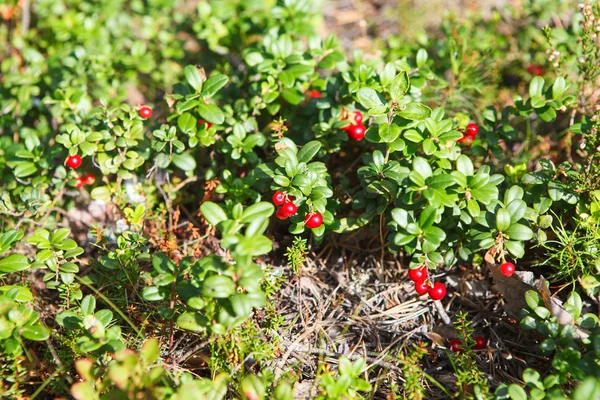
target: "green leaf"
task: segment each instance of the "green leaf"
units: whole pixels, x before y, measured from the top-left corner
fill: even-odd
[[[216,225],[223,221],[227,220],[227,215],[220,206],[215,203],[209,201],[203,203],[200,208],[202,214],[207,221],[212,225]]]
[[[545,82],[543,78],[538,76],[535,76],[530,83],[529,88],[529,96],[531,97],[538,96],[542,96],[543,90],[543,89]]]
[[[20,334],[26,339],[36,341],[43,341],[49,338],[50,334],[50,330],[46,327],[40,324],[25,326],[21,329]]]
[[[473,218],[477,218],[480,214],[481,210],[479,204],[476,200],[471,199],[467,201],[467,209],[469,213]]]
[[[297,105],[301,104],[304,100],[304,96],[303,95],[299,90],[292,88],[285,88],[281,93],[281,97],[287,102],[292,105]]]
[[[200,102],[197,108],[200,115],[203,119],[214,124],[222,124],[224,121],[224,115],[221,109],[217,106],[211,103],[207,104],[203,102]]]
[[[424,120],[430,116],[432,111],[429,107],[425,105],[420,103],[413,102],[405,105],[404,108],[397,112],[399,116],[409,120],[418,121]]]
[[[516,384],[510,384],[508,388],[508,393],[511,399],[514,400],[527,400],[527,395],[524,389],[518,385]]]
[[[143,345],[141,349],[140,354],[145,361],[150,364],[157,360],[160,353],[160,348],[158,340],[155,338],[149,338]]]
[[[536,291],[532,290],[528,290],[525,294],[525,300],[528,306],[532,309],[534,309],[538,307],[541,301],[541,297],[540,296]]]
[[[573,394],[573,400],[585,400],[596,399],[600,398],[600,381],[596,377],[590,376],[587,377],[578,385]]]
[[[241,223],[248,223],[252,222],[257,219],[263,219],[267,218],[272,215],[274,211],[274,207],[271,203],[263,202],[258,203],[254,204],[244,210],[241,219]]]
[[[424,179],[431,177],[433,173],[431,167],[426,159],[425,159],[421,157],[415,157],[413,161],[413,170],[414,170],[420,174]]]
[[[81,311],[84,316],[93,314],[96,307],[96,300],[93,296],[89,295],[83,298],[80,306],[81,310]]]
[[[555,109],[547,105],[543,107],[534,109],[536,113],[543,121],[547,122],[551,122],[555,120],[557,115]]]
[[[510,212],[507,209],[501,208],[496,212],[496,227],[499,231],[503,231],[507,230],[510,226],[511,220]]]
[[[223,87],[226,85],[229,79],[227,75],[221,74],[216,74],[207,79],[203,86],[202,95],[206,97],[211,97]]]
[[[197,91],[195,92],[201,92],[202,88],[202,82],[203,84],[202,78],[198,69],[195,66],[189,65],[184,68],[184,75],[189,85]]]
[[[424,66],[428,58],[428,54],[426,50],[422,48],[420,48],[417,53],[416,58],[416,64],[418,68],[420,68]]]
[[[198,313],[192,312],[186,312],[179,316],[177,320],[177,324],[180,328],[192,331],[199,332],[204,332],[207,328],[210,322],[207,317]]]
[[[400,127],[395,124],[388,125],[387,122],[383,124],[379,125],[379,136],[383,142],[387,143],[391,143],[395,141],[399,136],[401,131]]]
[[[457,170],[466,176],[472,176],[474,173],[474,168],[472,162],[469,157],[463,154],[462,154],[458,157],[457,162]]]
[[[391,214],[393,219],[400,227],[405,228],[406,228],[409,222],[409,216],[407,211],[403,209],[399,208],[396,208],[392,210]]]
[[[504,242],[504,246],[513,257],[517,259],[522,258],[524,255],[524,247],[522,242],[518,241],[509,240],[505,240]]]
[[[244,238],[239,241],[235,248],[236,252],[241,254],[255,256],[261,255],[269,253],[272,249],[272,242],[267,237],[263,236],[254,237]]]
[[[196,162],[194,158],[188,153],[181,153],[179,154],[174,154],[172,160],[174,165],[186,172],[191,172],[195,170],[196,166]]]
[[[15,301],[20,302],[28,302],[33,300],[33,295],[30,289],[22,286],[10,285],[0,285],[0,293],[3,295],[7,295],[8,292],[10,292],[10,297],[15,299]]]
[[[409,77],[407,71],[402,71],[395,76],[390,87],[390,93],[393,100],[396,101],[400,99],[405,95],[408,90],[410,86]]]
[[[110,199],[110,191],[108,187],[104,186],[99,186],[91,190],[90,194],[93,200],[102,200],[106,201]]]
[[[361,105],[367,109],[378,107],[383,105],[383,103],[379,97],[377,92],[373,89],[369,88],[361,88],[357,94],[358,100]]]
[[[299,163],[300,162],[308,163],[318,152],[321,148],[321,142],[314,140],[316,141],[311,141],[305,144],[299,151],[297,155]]]
[[[35,164],[32,162],[22,162],[18,164],[17,165],[13,172],[15,176],[16,177],[21,178],[29,176],[34,174],[37,172],[37,168]]]
[[[419,226],[423,229],[430,227],[434,224],[437,214],[437,208],[430,206],[424,208],[419,216]]]
[[[30,265],[26,256],[20,254],[12,254],[0,260],[0,273],[11,273],[26,270]]]
[[[191,114],[186,112],[180,116],[179,117],[177,122],[178,126],[184,133],[188,133],[192,131],[196,125],[197,124],[197,120]]]
[[[434,245],[438,246],[445,240],[446,236],[445,232],[441,229],[437,227],[433,226],[423,230],[423,238],[427,241],[434,244]]]
[[[526,226],[521,224],[516,223],[511,225],[509,229],[504,229],[504,233],[512,240],[519,240],[523,241],[530,240],[534,237],[534,233],[530,228]]]
[[[230,296],[235,293],[235,285],[233,281],[230,277],[221,275],[214,275],[209,277],[202,283],[202,287],[201,291],[202,295],[213,298],[226,298]]]
[[[562,77],[558,77],[555,81],[552,87],[552,96],[554,100],[559,100],[562,96],[564,93],[566,89],[566,82],[564,78]]]
[[[159,287],[155,286],[146,286],[142,291],[142,298],[148,301],[158,301],[163,300],[166,298],[165,294],[161,291]]]

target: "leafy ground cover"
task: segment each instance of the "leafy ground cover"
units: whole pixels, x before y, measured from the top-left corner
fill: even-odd
[[[422,29],[428,8],[409,8],[406,3],[226,0],[185,2],[149,1],[10,0],[0,5],[0,342],[0,393],[6,398],[145,399],[316,399],[401,398],[592,399],[600,397],[598,305],[600,288],[600,199],[599,4],[543,0],[503,3],[476,10],[463,9],[444,15],[438,25]]]

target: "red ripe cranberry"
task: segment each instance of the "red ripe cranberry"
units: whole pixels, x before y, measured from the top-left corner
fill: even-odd
[[[348,138],[352,140],[360,141],[364,138],[365,134],[366,128],[364,125],[360,124],[356,125],[350,125],[346,131],[347,133]]]
[[[74,169],[78,168],[82,163],[82,159],[80,155],[76,154],[72,156],[69,156],[66,160],[66,165],[71,168]]]
[[[449,341],[449,348],[452,352],[457,353],[462,353],[463,351],[460,347],[462,343],[461,340],[457,339],[452,339],[450,340]]]
[[[153,112],[151,108],[147,106],[142,106],[139,110],[139,115],[144,119],[150,118],[151,117]]]
[[[282,205],[281,210],[282,210],[282,214],[288,217],[294,216],[297,212],[297,208],[298,208],[293,202],[289,201]]]
[[[465,133],[466,136],[471,138],[472,140],[478,134],[479,130],[479,129],[478,125],[471,123],[472,124],[468,124],[466,128]]]
[[[426,279],[427,275],[427,269],[424,267],[420,267],[415,269],[410,269],[408,274],[410,279],[415,282],[423,281]]]
[[[527,67],[527,71],[532,74],[536,76],[540,76],[543,75],[543,66],[542,66],[538,64],[531,64]]]
[[[415,284],[415,290],[419,295],[423,295],[427,293],[429,289],[429,285],[423,280],[424,281],[416,281]]]
[[[508,277],[512,276],[514,274],[515,270],[516,269],[514,264],[510,262],[504,262],[500,267],[500,272],[504,275]]]
[[[84,186],[85,182],[84,178],[79,177],[77,178],[76,179],[76,187],[78,188],[82,188]]]
[[[485,337],[481,336],[474,337],[475,343],[474,349],[478,350],[482,350],[486,348],[487,348],[487,340]]]
[[[279,191],[278,191],[273,194],[272,199],[273,204],[280,206],[284,204],[286,199],[286,196],[283,192]]]
[[[359,111],[355,111],[354,114],[354,120],[357,124],[361,124],[363,121],[363,114]]]
[[[308,93],[309,98],[317,99],[318,98],[322,98],[322,93],[315,89],[310,89]]]
[[[282,208],[278,208],[276,212],[276,217],[282,220],[283,220],[287,219],[287,215],[285,215],[283,210]]]
[[[94,184],[96,179],[94,175],[92,174],[88,174],[83,178],[85,183],[85,184],[89,185],[93,185]]]
[[[436,282],[430,289],[429,287],[428,293],[431,299],[436,301],[441,299],[445,297],[446,293],[446,289],[445,285],[439,282]]]
[[[206,126],[206,129],[210,129],[211,128],[213,124],[202,119],[199,119],[197,122],[198,125],[203,124],[207,125]]]
[[[304,219],[307,228],[314,229],[320,227],[323,223],[323,217],[321,213],[317,212],[311,212],[306,215]]]

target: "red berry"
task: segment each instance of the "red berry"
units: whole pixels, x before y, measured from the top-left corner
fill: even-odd
[[[322,93],[315,89],[311,89],[310,91],[309,89],[308,95],[310,98],[314,98],[314,99],[318,98],[322,98]]]
[[[481,336],[474,337],[475,343],[474,349],[478,350],[482,350],[486,348],[487,346],[487,340],[485,337]]]
[[[84,186],[85,182],[84,178],[79,177],[77,178],[76,179],[76,187],[78,188],[82,188]]]
[[[96,179],[94,175],[92,174],[87,174],[84,178],[85,184],[89,185],[93,185],[94,184]]]
[[[202,124],[206,124],[206,129],[207,129],[211,128],[213,124],[202,119],[199,119],[197,122],[198,125]]]
[[[472,140],[477,135],[479,131],[479,127],[475,124],[472,123],[466,126],[465,134],[466,136],[471,138]]]
[[[538,76],[544,75],[543,74],[543,66],[542,66],[538,64],[531,64],[527,67],[527,71],[532,74]]]
[[[449,341],[449,348],[452,352],[457,353],[462,353],[463,351],[460,347],[462,343],[461,340],[457,339],[452,339],[450,340]]]
[[[427,293],[429,289],[429,285],[423,280],[424,281],[416,281],[415,284],[415,290],[419,295],[423,295]]]
[[[351,125],[347,128],[346,132],[349,139],[359,141],[363,139],[365,135],[366,128],[363,124],[360,124],[356,125]]]
[[[355,111],[354,114],[354,120],[357,124],[361,124],[363,121],[363,114],[359,111]]]
[[[76,155],[70,156],[66,159],[66,165],[71,168],[74,169],[78,168],[82,163],[82,158],[78,154],[74,154]]]
[[[504,275],[508,277],[512,276],[514,274],[515,270],[515,266],[513,263],[509,262],[504,262],[500,267],[500,272]]]
[[[282,210],[282,214],[286,216],[286,217],[290,217],[296,214],[297,212],[297,208],[298,208],[295,204],[290,201],[289,201],[282,205],[281,210]]]
[[[278,208],[276,212],[276,217],[282,220],[288,219],[286,218],[289,216],[285,215],[285,214],[282,208]]]
[[[466,146],[471,146],[473,140],[474,139],[466,135],[463,136],[463,137],[457,140],[458,143],[462,143]]]
[[[427,269],[424,267],[414,269],[410,269],[408,274],[410,279],[415,282],[423,281],[426,279],[427,275]]]
[[[429,287],[428,293],[431,299],[436,301],[441,299],[445,297],[446,293],[446,289],[445,285],[439,282],[436,282],[430,289]]]
[[[317,212],[311,212],[306,215],[304,219],[307,228],[314,229],[320,227],[323,223],[323,217],[321,213]]]
[[[284,204],[286,199],[286,195],[282,192],[280,191],[278,191],[273,194],[272,199],[273,204],[279,206]]]
[[[142,106],[139,110],[139,115],[144,119],[150,118],[151,117],[153,112],[151,108],[147,106]]]

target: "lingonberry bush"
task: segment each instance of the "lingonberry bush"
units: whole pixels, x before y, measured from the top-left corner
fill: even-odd
[[[77,399],[110,398],[227,398],[231,397],[293,399],[302,380],[312,381],[311,399],[364,398],[383,392],[390,398],[427,398],[424,379],[447,395],[468,398],[557,398],[573,391],[581,399],[595,398],[600,389],[597,317],[589,311],[600,293],[600,103],[598,98],[600,5],[539,0],[493,12],[492,17],[446,18],[437,34],[408,41],[396,36],[373,40],[373,54],[345,50],[335,34],[321,34],[316,3],[308,0],[261,1],[11,1],[0,6],[3,23],[0,27],[0,283],[0,388],[8,397],[71,396]],[[393,279],[409,282],[407,295],[425,308],[432,304],[444,324],[452,326],[446,310],[455,299],[477,295],[450,280],[454,271],[475,270],[505,298],[507,313],[519,318],[524,332],[537,331],[536,357],[552,357],[551,368],[528,369],[510,379],[487,378],[479,363],[484,352],[504,358],[504,337],[475,335],[467,314],[457,312],[456,337],[427,336],[432,360],[424,361],[426,343],[420,342],[408,356],[397,350],[394,357],[319,350],[313,353],[339,359],[335,373],[323,359],[308,377],[286,361],[302,339],[290,342],[284,331],[298,331],[304,314],[283,318],[285,288],[307,284],[304,264],[318,265],[319,256],[352,240],[358,259],[395,260],[398,270]],[[443,356],[457,379],[446,387],[425,371]],[[564,303],[553,297],[543,274],[557,287],[571,292]],[[387,373],[390,378],[373,384],[372,377]],[[396,369],[408,375],[401,382],[392,375]]]

